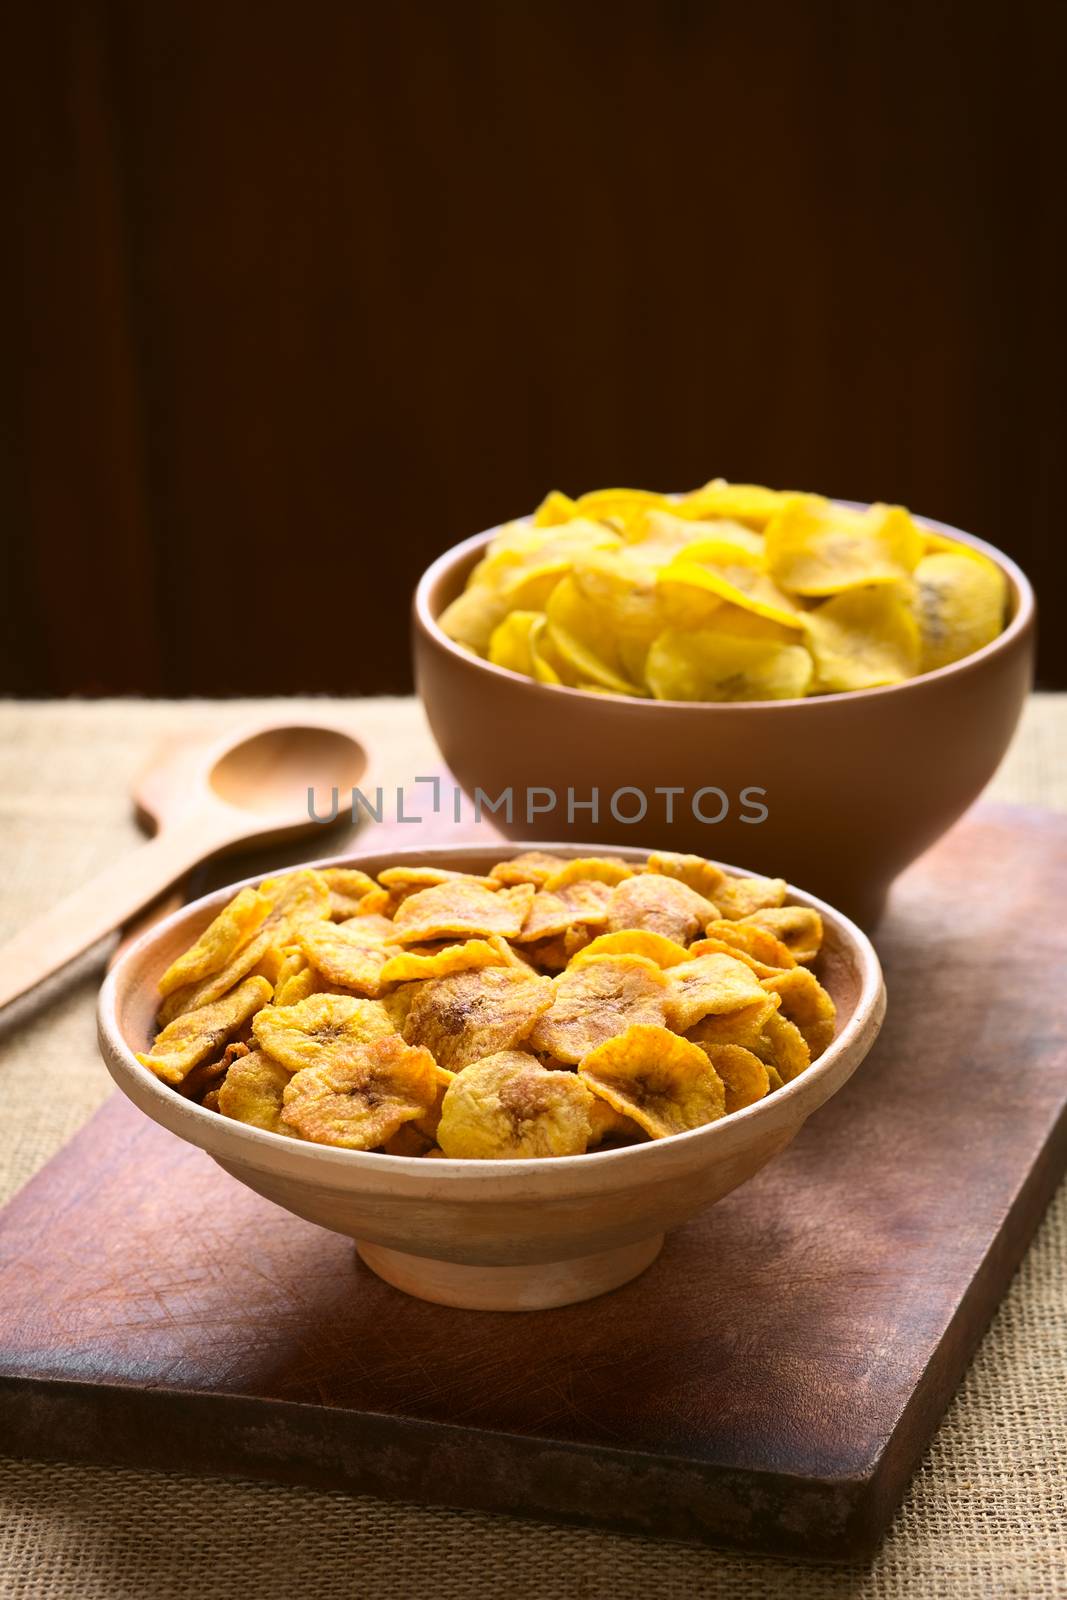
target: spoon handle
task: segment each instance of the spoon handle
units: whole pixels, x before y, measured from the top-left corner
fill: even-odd
[[[234,840],[234,828],[215,818],[195,814],[166,829],[134,849],[24,927],[0,948],[0,1007],[17,998],[127,921],[193,866]]]

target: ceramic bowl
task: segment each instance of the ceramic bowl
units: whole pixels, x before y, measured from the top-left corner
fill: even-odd
[[[877,922],[893,879],[944,832],[978,796],[1004,756],[1032,682],[1034,598],[1026,577],[1011,560],[980,540],[925,518],[922,524],[982,551],[1003,569],[1010,589],[1010,620],[1000,638],[961,661],[895,686],[802,700],[716,704],[644,700],[542,684],[477,658],[445,637],[435,620],[457,594],[497,528],[445,552],[424,574],[413,602],[416,681],[435,738],[453,775],[470,795],[480,788],[492,802],[510,790],[513,814],[497,809],[492,820],[510,836],[543,840],[573,831],[604,846],[654,836],[661,847],[748,862],[754,869],[804,884],[868,928]],[[600,806],[595,819],[587,804],[595,790]]]
[[[354,1239],[365,1264],[394,1286],[431,1301],[473,1309],[518,1310],[561,1305],[592,1297],[629,1281],[656,1258],[666,1230],[687,1220],[751,1177],[794,1138],[805,1122],[855,1071],[878,1034],[885,1008],[884,986],[876,953],[863,933],[836,911],[798,890],[790,898],[822,912],[827,936],[817,971],[838,1006],[838,1036],[811,1068],[769,1098],[708,1126],[660,1141],[572,1157],[488,1162],[407,1158],[324,1147],[245,1126],[187,1100],[135,1061],[152,1036],[158,977],[241,885],[235,885],[189,905],[149,931],[116,962],[101,991],[98,1018],[101,1052],[118,1086],[141,1110],[178,1136],[206,1151],[231,1175],[292,1213]],[[391,850],[336,859],[328,864],[357,866],[372,874],[391,864],[409,859],[481,873],[509,851],[494,843],[450,850]],[[563,856],[588,853],[588,846],[552,845]]]

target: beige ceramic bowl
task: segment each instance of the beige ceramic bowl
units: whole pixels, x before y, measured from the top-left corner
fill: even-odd
[[[744,861],[756,870],[805,884],[868,928],[878,920],[892,880],[952,824],[983,790],[1005,753],[1031,683],[1034,624],[1033,591],[1020,569],[999,551],[953,528],[924,519],[922,524],[982,551],[1004,570],[1010,589],[1010,622],[999,639],[957,663],[896,686],[801,700],[718,704],[644,700],[546,685],[481,660],[446,638],[435,619],[459,592],[496,528],[441,555],[420,580],[413,607],[416,680],[434,734],[450,769],[469,795],[480,787],[493,801],[510,788],[515,799],[512,820],[498,810],[492,820],[512,837],[566,837],[568,789],[580,804],[598,790],[600,809],[596,822],[586,806],[575,812],[574,835],[614,845],[652,836],[661,847]],[[722,791],[730,808],[719,822],[694,817],[692,798],[707,785]],[[626,788],[647,797],[647,815],[620,823],[609,811],[610,798]],[[763,790],[767,819],[755,823],[742,791]],[[697,802],[705,817],[718,817],[724,801],[712,793]],[[631,794],[620,797],[619,810],[634,815],[640,801]],[[655,790],[675,788],[673,822],[666,821],[668,798]]]
[[[362,1260],[389,1283],[425,1299],[472,1309],[532,1309],[584,1300],[628,1281],[656,1259],[666,1230],[688,1219],[748,1179],[793,1139],[807,1118],[850,1077],[871,1047],[885,1013],[885,992],[877,956],[863,933],[832,909],[798,890],[792,900],[817,907],[825,921],[826,941],[819,972],[839,1007],[839,1032],[833,1043],[808,1071],[764,1101],[701,1129],[643,1145],[566,1158],[488,1162],[414,1159],[334,1149],[255,1129],[205,1109],[165,1085],[134,1059],[152,1037],[157,978],[235,892],[238,884],[191,904],[152,929],[117,962],[101,991],[98,1017],[101,1052],[118,1086],[148,1116],[209,1154],[231,1175],[292,1213],[356,1240]],[[373,874],[405,858],[479,873],[508,853],[506,846],[491,844],[446,851],[393,850],[344,858],[329,864],[358,866]],[[552,845],[562,855],[588,854],[588,846]]]

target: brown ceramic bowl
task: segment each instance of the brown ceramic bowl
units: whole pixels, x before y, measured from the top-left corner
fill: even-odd
[[[515,802],[510,821],[501,808],[491,818],[508,836],[543,840],[568,834],[616,846],[639,834],[659,847],[745,861],[755,870],[804,884],[869,928],[879,919],[891,882],[965,811],[991,778],[1006,751],[1031,684],[1035,602],[1027,578],[1011,560],[981,540],[924,518],[922,524],[983,552],[1004,570],[1010,589],[1010,621],[999,638],[966,659],[896,686],[799,700],[719,704],[644,700],[546,685],[480,660],[448,639],[435,623],[498,530],[489,530],[444,553],[423,575],[413,601],[416,681],[435,738],[451,771],[469,795],[480,789],[493,801],[510,788]],[[608,807],[620,789],[647,796],[648,811],[634,821],[619,821]],[[568,791],[578,804],[599,793],[599,817],[586,807],[567,813]],[[639,811],[639,796],[621,794],[616,805],[623,815]],[[693,814],[693,798],[704,788],[718,789],[697,801],[704,816],[721,821],[703,821]],[[667,820],[667,787],[675,788],[673,820]],[[754,822],[755,802],[768,808],[765,820]],[[766,793],[744,798],[751,787]]]
[[[100,1047],[116,1084],[140,1109],[173,1133],[204,1150],[235,1178],[299,1217],[353,1238],[365,1263],[387,1281],[421,1298],[474,1309],[531,1309],[580,1301],[627,1282],[656,1259],[666,1229],[681,1223],[744,1182],[791,1142],[806,1121],[854,1072],[871,1047],[885,1012],[885,991],[877,957],[865,935],[830,908],[797,890],[793,901],[820,909],[826,932],[816,971],[838,1005],[837,1036],[813,1066],[768,1098],[707,1126],[664,1140],[583,1155],[543,1160],[475,1161],[406,1158],[325,1147],[250,1127],[203,1108],[161,1082],[134,1058],[152,1038],[159,974],[191,943],[240,885],[234,885],[187,906],[152,928],[117,961],[101,991],[98,1014]],[[403,859],[482,873],[505,852],[498,843],[445,850],[397,850],[339,858],[328,864],[357,866],[372,874]],[[588,846],[552,846],[564,855],[588,854]]]

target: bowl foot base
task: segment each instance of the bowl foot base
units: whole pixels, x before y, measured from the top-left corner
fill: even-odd
[[[555,1262],[503,1266],[463,1264],[418,1256],[366,1242],[357,1242],[357,1251],[365,1265],[388,1283],[410,1295],[436,1303],[464,1309],[514,1311],[552,1308],[586,1300],[626,1284],[646,1269],[658,1257],[664,1238],[663,1234],[590,1255]]]

